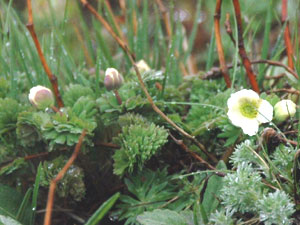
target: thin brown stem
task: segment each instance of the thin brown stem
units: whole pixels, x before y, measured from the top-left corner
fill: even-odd
[[[49,154],[48,152],[45,152],[41,153],[30,155],[24,157],[24,160],[29,160],[40,157],[45,156]],[[15,159],[8,160],[6,161],[2,161],[0,164],[0,170],[4,167],[8,166],[9,164],[14,162],[14,160],[19,159],[17,158]]]
[[[288,13],[287,10],[288,0],[282,0],[282,16],[281,20],[284,25],[285,23],[284,38],[284,39],[286,47],[286,51],[288,59],[288,65],[293,71],[294,69],[293,54],[293,50],[291,38],[289,26],[289,22],[287,18]]]
[[[175,143],[181,147],[184,151],[188,153],[195,159],[204,165],[209,169],[211,170],[215,170],[216,168],[203,159],[202,157],[193,152],[189,149],[188,148],[184,143],[183,140],[178,140],[170,133],[169,132],[170,137],[174,140]]]
[[[27,0],[28,15],[28,24],[33,24],[32,8],[31,0]]]
[[[279,140],[287,144],[288,143],[294,146],[298,146],[298,142],[296,141],[291,140],[283,138],[284,137],[279,137]]]
[[[169,16],[167,9],[164,5],[162,1],[160,0],[156,0],[156,4],[157,4],[161,13],[162,14],[164,23],[166,28],[168,39],[169,42],[171,42],[172,38],[172,33],[171,24]],[[179,67],[181,71],[184,76],[188,75],[187,69],[186,68],[182,61],[179,61]],[[176,49],[174,53],[174,54],[177,59],[179,58],[179,53]]]
[[[153,110],[157,113],[166,121],[180,133],[184,136],[189,139],[203,151],[209,158],[215,162],[217,162],[217,160],[215,156],[209,153],[203,145],[196,139],[181,128],[175,123],[156,106],[145,85],[142,79],[141,74],[136,64],[135,59],[133,54],[129,49],[127,45],[116,35],[110,26],[98,13],[86,0],[80,0],[83,4],[85,6],[91,11],[107,30],[117,42],[121,48],[122,48],[129,58],[132,64],[137,76],[142,89],[147,98],[147,99],[151,106]]]
[[[117,42],[120,46],[125,52],[126,53],[128,52],[131,56],[132,57],[135,59],[135,55],[130,51],[125,41],[124,41],[119,37],[118,36],[113,30],[106,20],[98,13],[92,5],[87,2],[87,0],[80,0],[84,7],[86,7],[101,23],[104,27],[111,35]]]
[[[104,2],[107,7],[107,8],[109,12],[112,16],[113,21],[116,27],[117,31],[119,35],[120,36],[121,36],[124,41],[125,39],[125,38],[124,34],[121,29],[118,23],[117,22],[117,21],[113,12],[110,4],[108,0],[104,0],[106,1]]]
[[[297,90],[295,90],[283,88],[281,89],[276,89],[267,91],[267,93],[271,93],[284,92],[292,94],[300,95],[300,92]]]
[[[126,0],[119,0],[119,4],[122,11],[123,16],[126,17],[127,8],[126,5]]]
[[[221,160],[223,160],[226,164],[228,162],[230,157],[234,151],[235,149],[235,145],[234,145],[230,147],[229,147],[222,156]]]
[[[169,41],[172,36],[172,30],[170,21],[167,9],[166,8],[162,2],[161,0],[155,0],[158,6],[160,11],[161,11],[165,26],[166,27],[167,35],[169,39]]]
[[[81,33],[76,25],[74,23],[74,27],[76,35],[82,46],[82,47],[84,54],[87,64],[90,68],[93,67],[93,62],[88,50],[85,43]]]
[[[214,19],[215,35],[217,47],[217,49],[219,60],[220,65],[221,73],[225,81],[226,85],[228,88],[231,87],[231,82],[228,71],[227,66],[225,60],[224,52],[221,37],[220,28],[220,24],[221,10],[222,0],[217,0],[216,5]]]
[[[138,22],[136,12],[136,10],[133,10],[132,15],[132,20],[133,32],[135,36],[137,36],[138,26]]]
[[[120,149],[120,146],[112,143],[97,142],[95,144],[96,146],[100,146],[114,149]]]
[[[113,92],[114,92],[116,98],[119,105],[122,105],[122,100],[119,94],[118,90],[114,90]]]
[[[278,80],[284,77],[285,76],[287,75],[285,73],[281,73],[281,74],[274,76],[265,76],[265,79],[268,80]]]
[[[283,68],[288,72],[292,74],[292,75],[298,79],[298,77],[297,73],[290,68],[284,64],[278,61],[266,60],[259,59],[261,60],[257,60],[251,61],[251,64],[266,64],[274,66],[282,67]],[[221,69],[216,67],[212,68],[212,69],[202,76],[202,79],[206,79],[213,78],[221,77]],[[231,65],[233,64],[227,65],[228,70],[229,69],[233,68],[233,65]],[[240,63],[238,63],[237,66],[240,66]]]
[[[228,13],[226,13],[226,20],[224,26],[225,24],[226,31],[233,43],[235,46],[236,42],[235,39],[234,39],[230,23],[230,14]]]
[[[86,130],[83,130],[76,145],[73,153],[65,165],[60,171],[57,175],[51,182],[49,190],[47,203],[46,212],[44,220],[44,225],[51,225],[51,218],[54,200],[54,196],[57,183],[61,180],[69,168],[73,163],[77,157],[79,153],[82,143],[86,134]]]
[[[287,71],[292,74],[295,78],[299,79],[299,78],[296,72],[291,68],[282,63],[277,61],[267,60],[254,60],[256,61],[251,61],[252,64],[266,63],[267,64],[275,66],[282,67]]]
[[[62,111],[60,111],[57,107],[53,105],[52,107],[51,105],[51,109],[55,112],[60,114],[61,117],[63,115]]]
[[[27,0],[28,16],[28,23],[26,26],[30,33],[36,47],[40,60],[47,75],[49,80],[51,83],[57,103],[59,107],[63,107],[64,106],[58,87],[58,83],[57,78],[51,71],[47,63],[43,53],[39,42],[35,31],[33,22],[32,9],[31,0]]]
[[[258,93],[260,92],[258,84],[256,80],[256,76],[253,71],[251,67],[251,63],[246,53],[245,46],[244,48],[243,34],[242,23],[241,12],[240,7],[239,0],[233,0],[234,9],[235,11],[235,15],[237,23],[238,35],[238,43],[239,53],[246,71],[247,75],[248,78],[253,90]]]
[[[29,155],[24,157],[24,160],[29,160],[43,156],[45,156],[49,154],[48,152],[44,152],[42,153],[35,154],[33,155]]]

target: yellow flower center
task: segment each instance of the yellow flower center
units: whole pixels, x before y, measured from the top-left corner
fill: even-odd
[[[260,103],[260,99],[256,100],[257,99],[242,98],[244,99],[240,99],[239,108],[240,111],[242,115],[248,118],[256,118],[258,113],[258,108]]]

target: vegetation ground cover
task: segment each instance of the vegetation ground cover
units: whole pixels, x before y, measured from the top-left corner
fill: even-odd
[[[298,0],[250,1],[220,1],[163,1],[159,0],[79,1],[0,1],[0,224],[135,224],[139,225],[172,224],[176,225],[227,224],[295,224],[299,223],[299,102],[299,75],[300,67],[299,44],[299,4]]]

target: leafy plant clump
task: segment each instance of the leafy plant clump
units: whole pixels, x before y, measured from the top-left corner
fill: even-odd
[[[122,127],[122,131],[117,138],[114,139],[114,142],[120,145],[120,150],[117,150],[113,156],[114,162],[114,173],[117,175],[123,175],[127,171],[131,173],[135,167],[139,170],[141,170],[149,159],[156,154],[159,149],[167,142],[168,133],[165,129],[147,121],[143,117],[136,115],[132,115],[128,114],[119,118]]]

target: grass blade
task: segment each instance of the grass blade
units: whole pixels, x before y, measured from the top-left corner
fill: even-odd
[[[37,203],[38,196],[40,183],[40,179],[42,170],[42,164],[40,163],[38,167],[38,168],[35,181],[33,192],[32,198],[32,202],[31,206],[32,208],[32,212],[30,222],[31,225],[34,225],[35,223],[35,218]]]
[[[98,224],[99,220],[100,222],[101,220],[111,208],[113,206],[120,196],[120,194],[119,192],[115,194],[100,206],[97,210],[90,218],[85,225],[94,225]]]

